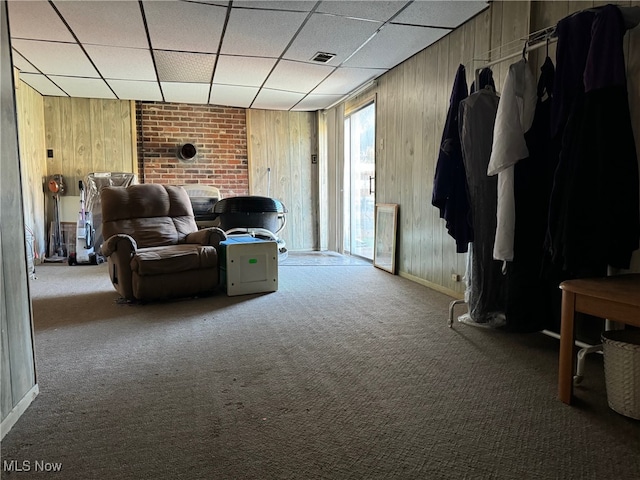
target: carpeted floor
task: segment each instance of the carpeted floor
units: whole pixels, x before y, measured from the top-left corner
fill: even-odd
[[[372,262],[356,256],[342,255],[338,253],[329,251],[324,251],[320,252],[289,252],[287,258],[279,263],[283,266],[295,265],[300,266],[333,266],[348,265],[371,266]]]
[[[628,480],[640,478],[640,424],[607,408],[601,356],[589,357],[584,381],[576,390],[578,400],[572,408],[556,400],[558,341],[539,334],[521,335],[478,329],[461,324],[446,328],[449,297],[368,265],[280,265],[278,292],[228,298],[223,292],[209,297],[142,305],[122,304],[109,282],[105,265],[72,267],[52,264],[39,266],[32,287],[39,396],[1,443],[3,467],[13,460],[31,464],[30,472],[2,472],[2,479],[362,479],[605,479]],[[35,473],[35,461],[61,463],[61,473]]]

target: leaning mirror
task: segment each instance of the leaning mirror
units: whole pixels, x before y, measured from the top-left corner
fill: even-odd
[[[374,266],[389,272],[395,274],[396,241],[398,206],[397,204],[375,204],[375,230],[374,253]]]

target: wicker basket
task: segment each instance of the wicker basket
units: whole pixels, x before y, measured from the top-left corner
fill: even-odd
[[[640,331],[622,330],[604,331],[602,336],[605,378],[608,403],[613,410],[623,415],[640,420]]]

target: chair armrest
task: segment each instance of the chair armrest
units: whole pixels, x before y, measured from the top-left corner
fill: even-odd
[[[217,227],[211,227],[193,232],[189,234],[185,237],[185,243],[196,244],[218,247],[221,241],[226,240],[227,236],[223,230]]]
[[[125,234],[117,234],[110,237],[102,244],[101,249],[102,254],[108,257],[109,273],[112,283],[120,295],[129,300],[135,299],[133,292],[132,280],[131,261],[137,249],[137,244],[133,237]]]
[[[124,234],[117,234],[110,237],[103,243],[101,247],[101,251],[104,256],[109,256],[119,249],[123,252],[123,256],[127,251],[130,255],[134,253],[137,249],[137,244],[134,238],[128,235]]]

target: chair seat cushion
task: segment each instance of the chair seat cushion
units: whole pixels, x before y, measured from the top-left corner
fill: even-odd
[[[165,274],[175,272],[213,268],[217,267],[217,253],[214,247],[210,246],[204,246],[193,244],[179,244],[166,246],[143,248],[137,250],[131,261],[131,270],[142,276]]]

